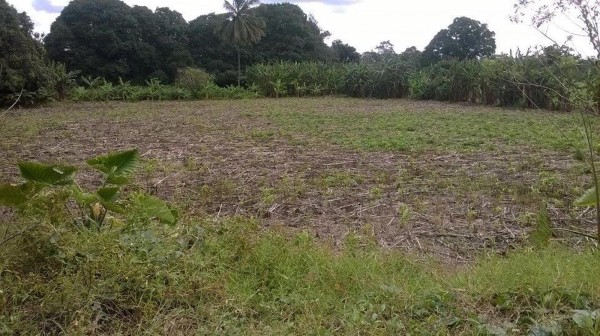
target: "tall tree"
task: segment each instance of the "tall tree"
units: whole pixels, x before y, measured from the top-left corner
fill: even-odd
[[[335,55],[337,61],[347,63],[354,62],[358,62],[360,59],[360,54],[356,50],[356,48],[344,43],[340,39],[333,41],[331,47]]]
[[[423,61],[427,64],[431,64],[446,59],[473,59],[493,55],[496,49],[495,37],[495,33],[489,30],[487,25],[475,20],[465,17],[457,17],[449,27],[438,32],[423,52]]]
[[[224,40],[231,42],[236,46],[238,59],[238,86],[241,86],[241,63],[240,48],[258,43],[265,34],[265,30],[266,26],[264,20],[254,15],[251,9],[255,6],[259,4],[259,0],[232,0],[232,2],[225,0],[224,7],[227,11],[227,19],[219,29],[220,34]]]
[[[266,36],[256,45],[252,56],[254,62],[266,62],[280,60],[297,62],[308,61],[331,61],[334,57],[331,50],[323,40],[328,37],[328,32],[321,29],[315,19],[308,15],[297,5],[288,3],[277,3],[275,4],[265,4],[260,6],[255,9],[256,15],[262,18],[266,24]]]
[[[0,46],[0,94],[0,106],[13,104],[17,97],[21,97],[20,103],[34,103],[47,98],[51,95],[51,81],[50,74],[45,64],[45,57],[42,45],[32,37],[33,24],[26,13],[18,13],[16,9],[4,0],[0,0]]]
[[[295,62],[312,61],[325,62],[334,60],[335,56],[331,49],[324,41],[327,34],[320,29],[314,19],[311,19],[298,5],[287,3],[278,4],[263,4],[251,10],[252,14],[264,20],[266,26],[265,35],[257,44],[250,46],[243,46],[239,48],[241,56],[241,64],[249,65],[257,63],[265,63],[277,61],[290,61]],[[216,77],[216,84],[223,86],[237,83],[237,47],[232,43],[221,38],[219,34],[223,23],[228,18],[227,14],[213,14],[197,17],[189,23],[188,29],[189,49],[193,57],[195,65],[205,69]]]
[[[151,51],[147,54],[154,58],[145,60],[150,65],[146,73],[148,76],[170,82],[174,81],[178,69],[184,68],[192,65],[193,61],[192,56],[188,48],[188,38],[187,34],[188,24],[181,14],[168,8],[158,8],[153,12],[146,7],[140,6],[133,6],[132,13],[136,19],[141,35],[142,41],[150,47]]]
[[[376,46],[374,50],[369,51],[362,54],[362,62],[367,63],[377,63],[390,58],[397,56],[394,47],[393,43],[388,40],[381,42]]]
[[[120,0],[73,0],[65,7],[57,19],[52,25],[50,33],[46,36],[45,41],[48,56],[53,60],[65,63],[69,69],[81,70],[86,75],[101,76],[114,81],[121,77],[129,79],[138,78],[146,68],[147,60],[152,59],[154,55],[149,55],[151,49],[141,38],[141,34],[136,20],[133,16],[130,7]]]
[[[232,44],[222,39],[217,32],[223,21],[226,20],[226,14],[216,14],[212,13],[207,15],[203,15],[189,22],[188,30],[189,48],[192,55],[195,66],[206,70],[215,76],[215,81],[218,85],[223,86],[230,85],[236,83],[238,74],[237,70],[236,47]],[[242,49],[242,62],[248,62],[247,53]]]

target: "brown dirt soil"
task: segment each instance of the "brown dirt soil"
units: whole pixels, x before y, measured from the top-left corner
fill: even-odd
[[[58,104],[42,108],[12,112],[0,126],[4,139],[0,151],[0,180],[17,181],[16,163],[23,160],[35,160],[47,162],[79,162],[96,155],[119,149],[138,148],[145,160],[137,181],[141,187],[177,203],[184,213],[217,217],[238,215],[258,217],[265,227],[278,226],[310,231],[316,236],[337,245],[350,233],[366,234],[383,246],[455,262],[468,261],[483,250],[503,251],[523,244],[534,222],[539,203],[532,193],[532,187],[539,183],[539,171],[552,172],[558,177],[557,186],[567,185],[572,178],[583,184],[586,178],[573,175],[573,157],[567,153],[531,151],[517,147],[481,152],[377,152],[348,149],[298,134],[291,136],[278,133],[278,128],[259,114],[278,104],[298,106],[298,100],[258,100],[239,102],[169,102]],[[344,109],[392,110],[414,104],[408,101],[323,100],[311,108],[343,113]],[[554,225],[591,227],[587,214],[581,216],[557,200],[549,206]],[[465,106],[425,103],[420,108],[470,109]],[[255,136],[257,131],[273,133],[265,137]],[[83,180],[90,180],[92,175],[84,174]]]

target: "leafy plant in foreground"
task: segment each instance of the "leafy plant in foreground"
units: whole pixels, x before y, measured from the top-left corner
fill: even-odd
[[[78,169],[74,166],[45,164],[34,162],[23,162],[18,164],[21,177],[26,181],[17,185],[8,184],[0,185],[0,205],[12,207],[27,217],[31,217],[56,224],[55,211],[57,207],[45,207],[44,204],[55,203],[66,208],[75,225],[79,227],[98,229],[102,228],[105,224],[108,213],[124,214],[128,208],[134,207],[147,218],[154,218],[164,223],[174,225],[177,221],[177,213],[163,201],[155,197],[143,194],[138,194],[126,201],[121,195],[124,187],[130,183],[129,177],[138,165],[139,157],[137,150],[129,150],[96,157],[87,161],[88,165],[100,172],[103,176],[103,183],[96,191],[85,191],[73,178]]]

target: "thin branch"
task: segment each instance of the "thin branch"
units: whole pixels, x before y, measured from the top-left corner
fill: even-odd
[[[19,95],[14,103],[4,112],[0,115],[0,119],[6,115],[13,107],[17,105],[17,104],[20,100],[24,91],[24,89],[22,89]]]
[[[552,228],[552,230],[557,231],[567,232],[575,234],[581,236],[598,241],[599,239],[599,237],[594,236],[581,232],[574,230],[563,228]]]

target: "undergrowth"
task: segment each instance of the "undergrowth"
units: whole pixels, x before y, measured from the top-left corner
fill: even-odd
[[[578,253],[555,246],[540,250],[523,250],[505,256],[484,257],[474,266],[451,271],[431,261],[419,261],[401,253],[379,249],[370,236],[349,235],[341,249],[334,249],[304,233],[293,235],[283,230],[261,231],[256,220],[242,217],[214,219],[190,218],[176,227],[137,225],[137,214],[131,213],[113,229],[54,232],[49,238],[35,231],[0,247],[0,333],[39,334],[257,334],[514,334],[541,331],[546,335],[561,334],[597,335],[600,330],[596,309],[600,307],[600,260],[597,252],[587,251]]]

